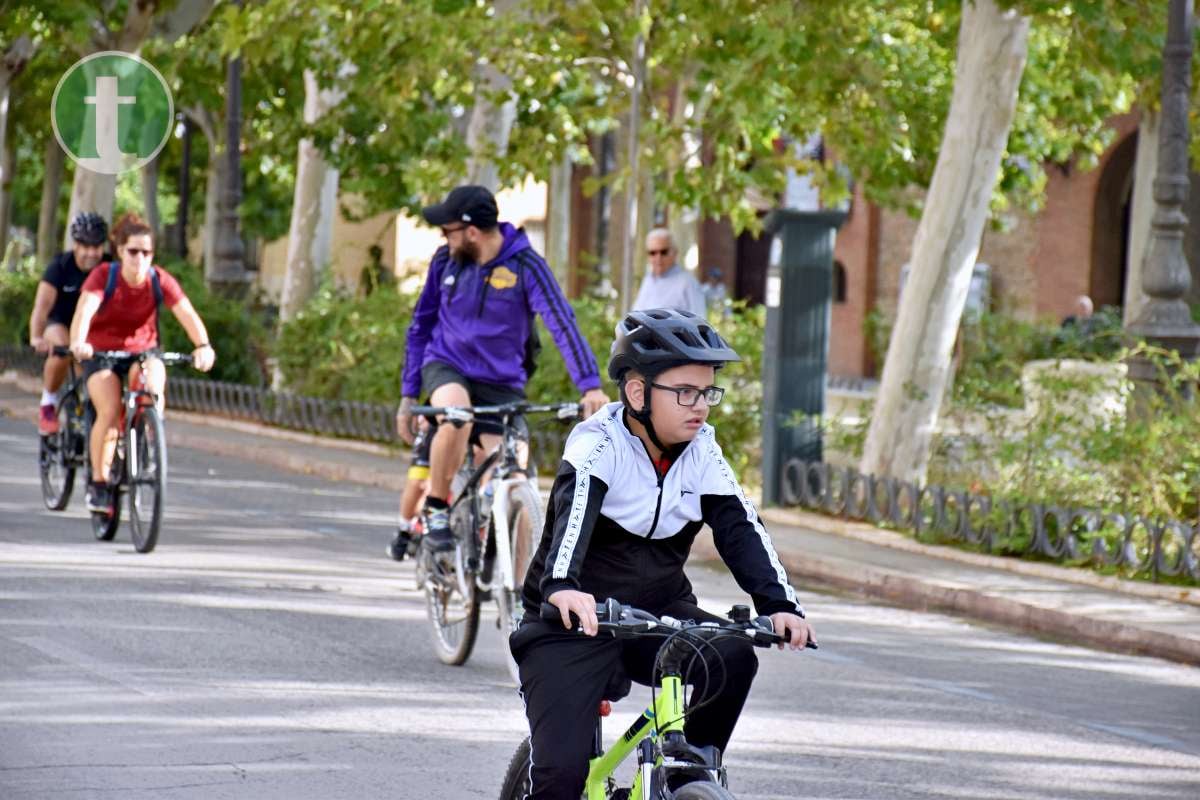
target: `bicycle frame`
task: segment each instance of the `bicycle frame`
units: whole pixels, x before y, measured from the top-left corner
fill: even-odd
[[[496,555],[495,568],[499,570],[500,584],[506,589],[515,590],[515,567],[513,560],[511,534],[508,520],[510,497],[510,488],[523,482],[529,482],[535,497],[541,498],[535,481],[530,479],[519,462],[517,455],[519,440],[515,428],[509,425],[509,420],[505,419],[505,432],[502,443],[478,467],[479,475],[485,475],[502,456],[503,460],[496,468],[490,479],[495,488],[490,513],[493,531],[496,541]]]
[[[606,788],[608,781],[622,762],[636,749],[642,750],[641,764],[632,784],[630,797],[651,800],[650,792],[651,774],[655,769],[662,766],[662,754],[653,746],[666,732],[683,732],[684,702],[684,688],[681,676],[665,675],[662,679],[653,706],[646,709],[609,750],[589,762],[589,771],[585,786],[586,800],[607,800]],[[655,723],[660,720],[666,720],[660,724]]]

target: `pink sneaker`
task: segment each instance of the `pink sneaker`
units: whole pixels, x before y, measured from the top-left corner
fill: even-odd
[[[39,433],[42,435],[52,435],[57,433],[59,429],[55,406],[51,404],[40,405],[40,411],[38,423]]]

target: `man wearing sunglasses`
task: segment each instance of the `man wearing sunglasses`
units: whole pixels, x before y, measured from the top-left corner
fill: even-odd
[[[646,250],[648,261],[648,268],[638,293],[631,307],[635,310],[670,308],[688,312],[705,319],[707,312],[704,290],[694,276],[677,262],[677,252],[671,233],[662,227],[650,231],[646,239]]]
[[[573,312],[544,259],[534,251],[524,231],[499,220],[494,195],[483,186],[458,186],[441,203],[422,209],[425,222],[439,227],[447,243],[435,253],[408,330],[397,423],[399,435],[411,445],[414,431],[409,410],[423,393],[432,406],[497,405],[521,400],[539,348],[533,316],[540,316],[565,361],[570,376],[580,392],[584,415],[589,416],[609,401],[601,390],[598,366],[589,345],[580,332]],[[502,429],[499,420],[479,417],[471,424],[439,424],[430,444],[429,485],[423,509],[425,546],[436,553],[452,550],[455,543],[449,529],[448,510],[451,479],[463,462],[472,433],[487,451],[497,446]]]
[[[621,399],[575,427],[568,439],[552,492],[544,532],[523,586],[524,619],[509,643],[519,667],[521,690],[531,731],[531,800],[578,799],[583,790],[599,701],[617,676],[652,686],[658,642],[597,637],[596,602],[611,598],[655,614],[704,622],[719,619],[700,608],[684,569],[695,536],[708,524],[717,550],[739,584],[796,651],[813,635],[764,526],[724,457],[706,417],[725,391],[714,383],[720,366],[741,359],[703,318],[669,308],[630,312],[619,326],[608,367],[608,376],[619,383]],[[723,638],[696,652],[704,667],[687,670],[693,690],[684,729],[688,743],[725,749],[757,670],[757,659],[749,643]],[[539,616],[543,601],[557,608],[562,622],[545,622]],[[573,613],[587,637],[569,631]]]

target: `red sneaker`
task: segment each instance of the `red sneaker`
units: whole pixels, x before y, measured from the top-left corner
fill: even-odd
[[[45,404],[40,407],[40,411],[38,423],[39,433],[42,435],[48,435],[57,434],[59,427],[55,406],[51,404]]]

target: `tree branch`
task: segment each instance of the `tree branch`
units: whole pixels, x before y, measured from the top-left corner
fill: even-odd
[[[127,10],[125,20],[116,40],[117,49],[127,52],[134,53],[138,52],[144,42],[149,36],[155,13],[158,9],[158,0],[131,0]]]
[[[27,35],[20,35],[8,48],[3,57],[3,66],[7,79],[10,80],[21,72],[26,66],[36,50],[36,46]]]
[[[155,20],[154,29],[154,35],[167,43],[172,43],[198,27],[207,19],[215,4],[215,0],[182,0],[170,11],[160,16]]]

